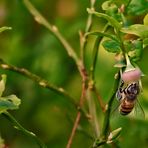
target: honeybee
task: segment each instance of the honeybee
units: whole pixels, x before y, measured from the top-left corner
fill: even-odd
[[[140,92],[140,89],[139,82],[133,82],[125,86],[124,85],[123,79],[116,94],[116,96],[118,100],[120,103],[119,107],[119,111],[121,115],[128,115],[133,109],[138,100],[138,96]]]

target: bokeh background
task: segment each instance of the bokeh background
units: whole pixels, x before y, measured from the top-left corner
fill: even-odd
[[[26,8],[21,0],[0,0],[0,27],[5,26],[13,27],[11,31],[6,31],[0,34],[0,57],[8,63],[19,67],[23,67],[38,75],[56,85],[64,88],[73,96],[78,100],[80,96],[81,88],[81,80],[75,64],[71,58],[67,54],[64,48],[54,36],[45,28],[36,22]],[[63,148],[65,147],[72,128],[76,112],[72,104],[68,102],[65,98],[60,96],[49,90],[42,88],[29,79],[17,73],[5,71],[0,69],[0,73],[7,73],[7,83],[5,93],[4,95],[15,94],[20,98],[22,102],[19,109],[11,112],[22,125],[35,133],[47,144],[49,148]],[[60,31],[75,49],[78,55],[79,53],[79,39],[78,30],[84,30],[86,22],[87,16],[86,8],[89,8],[89,1],[83,0],[33,0],[31,1],[34,5],[50,22],[58,27]],[[148,50],[145,49],[142,60],[138,63],[140,67],[145,75],[142,79],[143,87],[143,92],[139,100],[145,112],[146,119],[119,117],[112,121],[112,128],[123,127],[122,133],[118,143],[119,147],[124,148],[129,148],[133,147],[138,148],[144,148],[148,147],[148,76],[148,69],[147,64]],[[114,63],[114,54],[109,54],[105,51],[101,49],[98,62],[97,61],[96,77],[97,87],[104,101],[107,101],[112,87],[114,74],[117,69],[113,67]],[[10,148],[37,148],[36,143],[29,138],[13,128],[9,121],[0,116],[0,134]],[[75,148],[86,148],[90,147],[93,141],[80,132],[77,132],[74,139],[72,147]],[[86,49],[86,55],[85,59],[88,68],[90,65],[91,55],[94,41],[94,37],[89,37]],[[103,19],[94,18],[94,24],[92,28],[100,30],[105,23]],[[96,9],[101,12],[101,4],[104,0],[98,0],[96,4]],[[83,117],[81,122],[82,126],[87,127],[87,123]],[[100,114],[100,123],[102,123],[102,118]],[[131,22],[133,20],[131,16]]]

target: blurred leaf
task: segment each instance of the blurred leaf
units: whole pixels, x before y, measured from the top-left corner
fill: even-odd
[[[140,37],[140,38],[145,39],[143,38],[148,38],[148,26],[140,24],[135,24],[133,25],[132,25],[127,28],[122,28],[121,31],[122,32],[129,34],[133,34]]]
[[[141,15],[148,12],[148,4],[147,0],[132,0],[127,9],[128,13],[130,13],[134,15]]]
[[[11,27],[7,27],[5,26],[6,27],[1,27],[0,29],[0,33],[6,30],[11,30],[12,28]]]
[[[145,26],[146,24],[148,27],[148,13],[144,18],[143,22]]]
[[[112,27],[116,28],[118,31],[121,27],[121,24],[115,19],[112,17],[108,15],[103,13],[99,13],[93,10],[89,9],[87,9],[88,13],[93,14],[99,17],[101,17],[105,19],[110,23]]]
[[[6,77],[7,76],[3,74],[2,76],[1,74],[2,80],[0,82],[0,97],[1,97],[3,92],[5,89]]]
[[[120,46],[121,45],[117,42],[113,40],[105,40],[105,42],[104,40],[102,44],[106,51],[114,53],[117,53],[121,51]]]
[[[19,106],[21,102],[19,98],[18,99],[15,95],[11,95],[6,97],[1,97],[0,100],[0,113],[5,112],[5,111],[10,109],[11,110],[18,109],[18,105]]]

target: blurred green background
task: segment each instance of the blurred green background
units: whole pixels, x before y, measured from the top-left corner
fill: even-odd
[[[23,67],[40,76],[52,83],[58,86],[65,88],[71,95],[75,97],[77,102],[79,100],[81,89],[81,80],[75,64],[71,58],[70,59],[63,47],[59,42],[47,29],[35,22],[32,16],[28,11],[21,0],[0,0],[0,27],[5,26],[13,27],[11,31],[6,31],[0,34],[0,57],[8,63],[19,67]],[[15,94],[23,101],[19,109],[19,110],[11,112],[22,125],[35,133],[47,144],[49,148],[63,148],[65,147],[72,128],[74,119],[76,114],[76,111],[72,105],[64,98],[46,89],[42,88],[29,79],[16,73],[0,70],[0,73],[6,73],[7,75],[6,95]],[[31,1],[34,5],[51,23],[56,25],[65,37],[75,49],[79,55],[79,39],[78,30],[84,30],[86,22],[87,16],[86,8],[89,8],[89,1],[83,0],[33,0]],[[145,112],[146,118],[145,120],[136,118],[120,117],[112,121],[112,128],[123,127],[123,130],[119,139],[118,145],[122,148],[129,148],[133,147],[138,148],[148,148],[148,76],[147,78],[148,72],[147,62],[148,50],[145,50],[142,59],[139,63],[139,65],[145,75],[142,79],[143,87],[143,92],[140,101]],[[105,50],[101,50],[99,56],[96,72],[96,78],[97,86],[102,97],[103,97],[106,102],[112,87],[114,74],[117,68],[113,68],[114,62],[114,54],[108,54]],[[11,148],[37,148],[36,143],[26,136],[15,130],[10,123],[4,118],[0,116],[0,133],[6,144]],[[86,148],[90,147],[93,141],[80,132],[77,132],[74,139],[72,147],[75,148]],[[86,48],[86,62],[88,68],[90,63],[94,38],[90,37]],[[104,20],[94,18],[94,23],[93,28],[100,30],[104,24]],[[104,0],[98,0],[96,4],[96,9],[101,12],[101,4]],[[87,129],[88,123],[82,118],[81,124]],[[100,117],[100,123],[102,123],[102,117]]]

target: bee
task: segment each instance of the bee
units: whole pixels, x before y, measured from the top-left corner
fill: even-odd
[[[128,115],[133,109],[137,101],[139,93],[140,93],[140,89],[139,82],[133,82],[128,84],[124,87],[123,88],[124,84],[123,80],[122,80],[118,90],[116,94],[116,96],[118,100],[120,103],[119,107],[119,111],[121,115]]]

